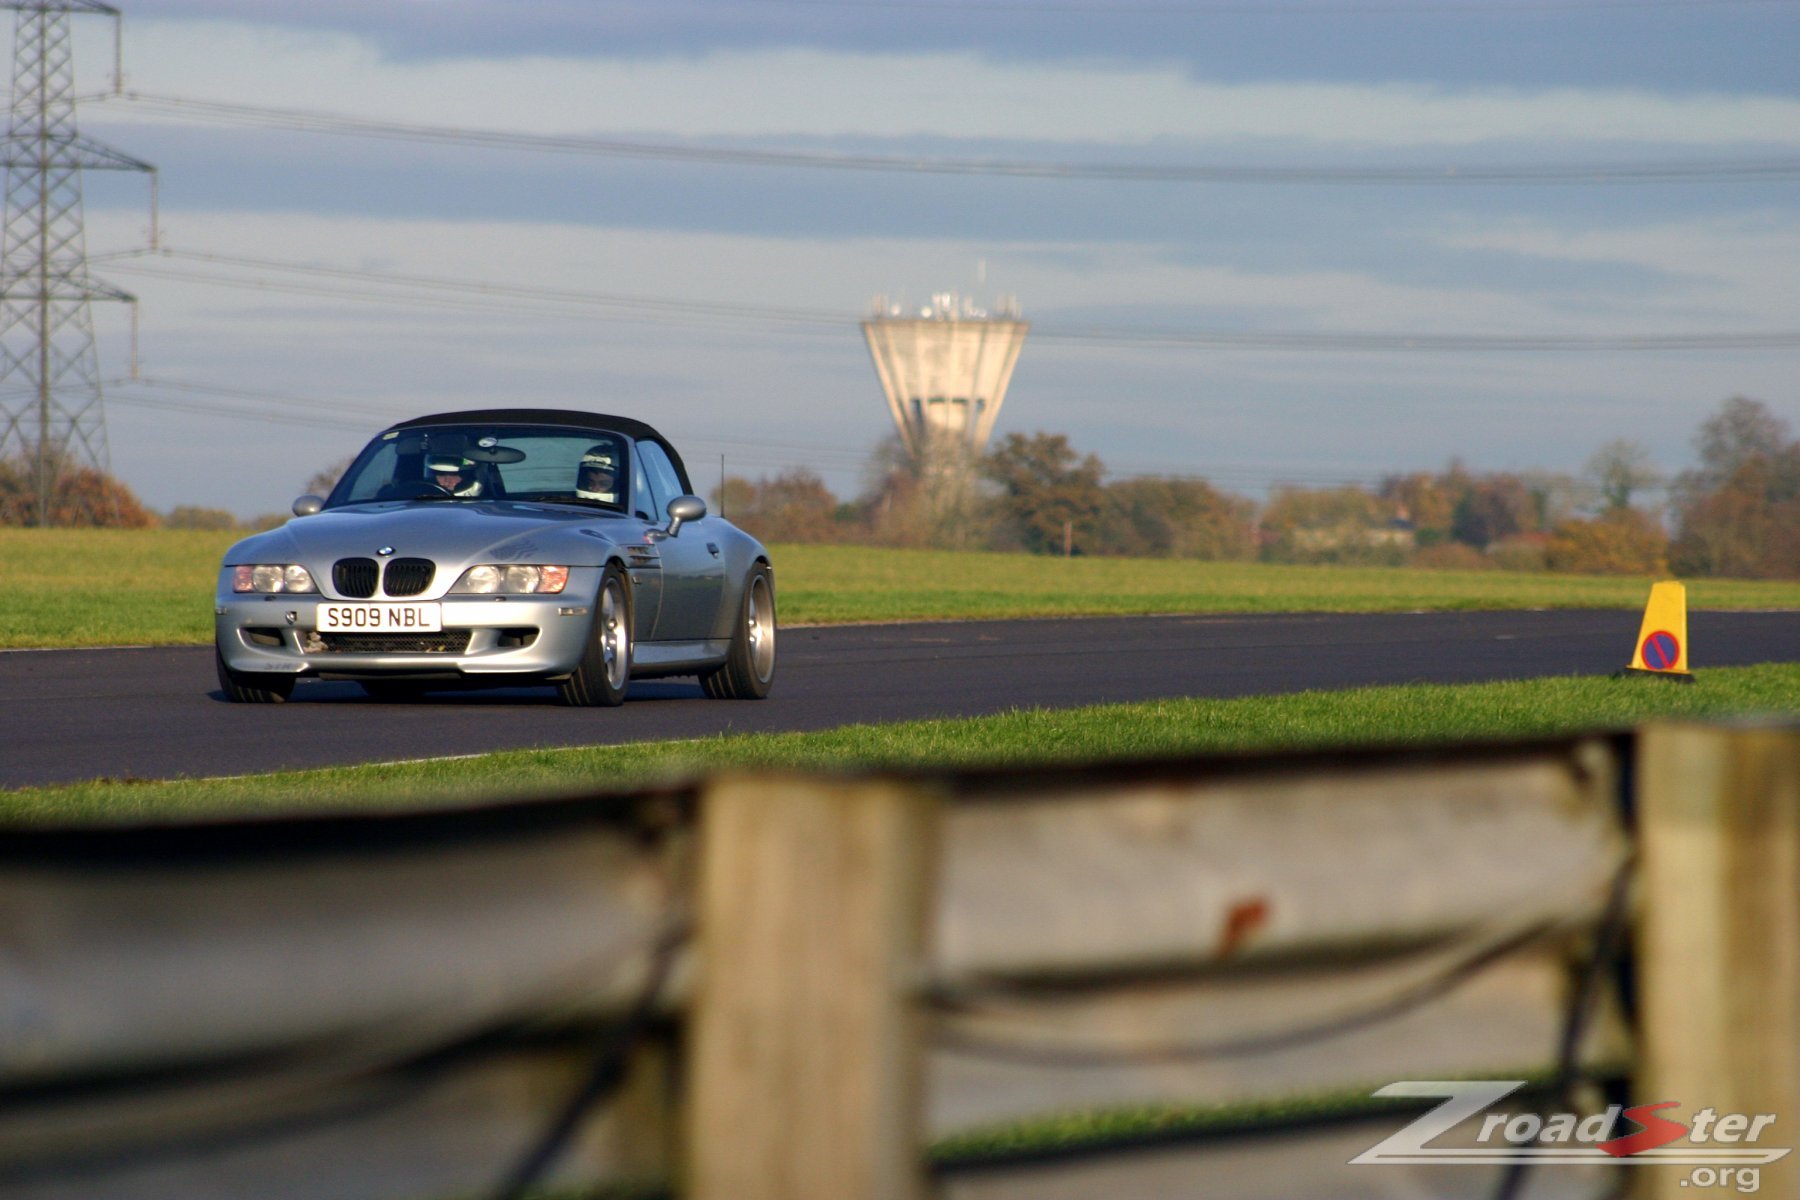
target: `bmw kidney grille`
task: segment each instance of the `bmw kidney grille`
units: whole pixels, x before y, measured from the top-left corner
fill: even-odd
[[[364,599],[372,597],[375,593],[378,575],[378,566],[374,559],[367,558],[346,558],[336,562],[332,569],[332,579],[338,594],[347,598]]]
[[[387,595],[396,597],[415,596],[424,592],[430,585],[435,573],[435,565],[432,561],[418,558],[397,558],[388,563],[385,573],[384,589]]]

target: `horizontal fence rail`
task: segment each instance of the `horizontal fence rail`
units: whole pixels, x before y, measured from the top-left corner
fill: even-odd
[[[0,1195],[13,1196],[321,1196],[458,1194],[492,1176],[540,1135],[591,1056],[594,1038],[573,1035],[584,1015],[616,1013],[628,1006],[661,930],[685,905],[680,797],[633,797],[440,813],[103,830],[19,830],[0,840]],[[646,1163],[635,1131],[590,1130],[565,1175],[576,1179],[668,1169],[661,1155]]]
[[[406,812],[123,827],[13,829],[0,839],[0,1196],[50,1198],[518,1196],[537,1184],[713,1198],[1296,1196],[1494,1196],[1504,1167],[1348,1165],[1430,1105],[1372,1103],[1369,1092],[1396,1079],[1530,1079],[1521,1106],[1599,1105],[1629,1096],[1783,1115],[1777,1129],[1800,1142],[1800,731],[1660,726],[1641,733],[1537,743],[847,777],[725,777],[647,791]],[[1613,1195],[1618,1167],[1538,1167],[1535,1196]],[[1676,1171],[1640,1170],[1644,1196],[1682,1195]],[[1792,1164],[1763,1167],[1762,1191],[1793,1195]]]

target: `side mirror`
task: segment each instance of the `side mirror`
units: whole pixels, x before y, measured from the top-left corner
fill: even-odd
[[[324,505],[324,500],[319,496],[308,494],[300,497],[292,504],[292,511],[295,516],[302,517],[314,515],[321,511]]]
[[[666,533],[671,537],[677,536],[680,528],[684,523],[698,520],[706,516],[707,511],[705,502],[699,497],[685,494],[670,501],[667,508],[669,523]]]

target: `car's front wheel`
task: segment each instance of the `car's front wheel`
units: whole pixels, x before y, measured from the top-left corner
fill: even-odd
[[[215,644],[215,657],[217,676],[222,690],[230,701],[240,703],[282,703],[290,697],[296,682],[293,675],[242,672],[233,669],[227,665],[220,650]]]
[[[706,695],[718,699],[761,699],[767,696],[772,685],[775,665],[776,617],[771,571],[761,562],[755,564],[746,578],[728,657],[724,665],[700,677]]]
[[[590,631],[581,661],[571,676],[558,684],[560,701],[570,706],[616,706],[623,703],[629,679],[631,655],[631,628],[630,595],[622,569],[614,563],[606,568],[596,600]]]

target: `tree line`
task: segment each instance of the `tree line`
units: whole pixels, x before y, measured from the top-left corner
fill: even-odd
[[[1009,434],[977,462],[941,447],[915,461],[892,439],[876,450],[860,496],[840,501],[816,473],[803,467],[755,480],[731,476],[711,497],[712,507],[765,541],[864,544],[1106,556],[1638,574],[1800,579],[1800,439],[1760,401],[1733,396],[1701,423],[1694,437],[1695,466],[1667,480],[1655,470],[1641,445],[1618,440],[1596,450],[1580,473],[1471,471],[1455,460],[1441,471],[1391,474],[1372,486],[1277,487],[1262,504],[1197,478],[1109,478],[1104,463],[1057,433]],[[49,526],[230,530],[246,525],[227,510],[185,505],[157,514],[112,476],[85,468],[62,471],[51,496]],[[36,525],[39,506],[29,462],[0,460],[0,525]],[[315,474],[301,490],[323,495],[348,463],[348,459]],[[287,519],[283,514],[255,518],[247,526],[264,529]]]
[[[1277,487],[1262,504],[1197,478],[1109,478],[1103,462],[1056,433],[1009,434],[975,464],[930,457],[915,463],[891,443],[876,454],[863,495],[843,502],[808,468],[757,479],[730,477],[711,499],[732,521],[768,541],[857,543],[1091,555],[1624,574],[1800,578],[1800,442],[1763,402],[1735,396],[1702,422],[1694,438],[1697,465],[1668,480],[1655,470],[1641,445],[1619,440],[1597,449],[1580,472],[1475,472],[1454,461],[1441,471],[1390,474],[1373,486]]]
[[[223,531],[272,528],[285,522],[289,514],[266,514],[246,522],[227,509],[194,505],[178,505],[161,513],[144,504],[128,486],[114,476],[90,467],[63,467],[49,491],[46,520],[40,520],[35,470],[30,460],[0,460],[0,527],[105,528],[141,529],[156,528]]]

